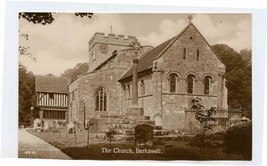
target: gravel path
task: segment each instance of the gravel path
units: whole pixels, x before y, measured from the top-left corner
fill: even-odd
[[[61,151],[48,143],[37,137],[27,132],[26,129],[19,129],[18,132],[19,132],[18,135],[19,146],[18,157],[21,158],[32,158],[51,159],[71,159],[71,158]]]

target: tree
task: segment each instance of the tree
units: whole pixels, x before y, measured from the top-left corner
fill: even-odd
[[[247,117],[251,118],[252,116],[252,83],[251,64],[244,60],[240,54],[230,47],[224,44],[217,44],[212,46],[216,53],[222,60],[223,62],[226,66],[226,70],[225,77],[227,81],[226,86],[228,89],[228,102],[229,108],[241,108],[243,112]],[[248,53],[244,50],[239,53],[248,54]]]
[[[240,124],[230,127],[227,131],[225,135],[223,140],[224,152],[229,153],[237,153],[241,155],[242,155],[245,160],[251,160],[252,156],[252,124],[250,123],[240,123]]]
[[[109,139],[110,145],[109,149],[111,149],[111,144],[113,138],[114,140],[114,135],[118,134],[117,133],[117,132],[114,128],[110,128],[106,133],[107,138]]]
[[[53,23],[54,20],[53,13],[49,12],[43,13],[39,12],[41,13],[27,12],[20,12],[19,15],[19,19],[21,18],[25,19],[29,22],[31,22],[35,24],[40,24],[44,25]],[[75,13],[75,16],[86,17],[90,18],[91,19],[93,15],[93,13]]]
[[[82,74],[87,72],[89,68],[88,63],[86,62],[83,63],[80,63],[76,64],[76,66],[74,68],[70,69],[68,69],[61,74],[61,76],[63,76],[71,78],[72,83],[76,78]]]
[[[88,130],[87,141],[87,148],[89,148],[90,134],[89,136],[90,132],[90,127],[94,125],[94,123],[92,122],[88,122],[87,124],[87,128],[86,129]]]
[[[252,50],[250,49],[242,49],[239,53],[244,61],[245,61],[250,65],[251,65],[252,55]]]
[[[204,112],[203,108],[205,107],[201,104],[202,99],[198,97],[192,99],[193,107],[192,105],[191,109],[196,111],[195,114],[195,118],[201,125],[201,139],[202,157],[204,160],[204,155],[205,141],[204,143],[205,132],[209,130],[212,130],[210,122],[215,121],[217,120],[213,117],[216,113],[216,111],[214,107],[210,108],[212,109],[206,110]]]
[[[34,106],[35,100],[35,77],[33,73],[28,71],[27,71],[26,67],[21,64],[19,64],[19,123],[30,123],[31,116],[30,114],[30,110],[31,106]]]

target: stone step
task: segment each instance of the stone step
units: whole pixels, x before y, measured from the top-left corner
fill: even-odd
[[[137,125],[142,124],[144,124],[155,125],[155,121],[147,120],[137,120]]]

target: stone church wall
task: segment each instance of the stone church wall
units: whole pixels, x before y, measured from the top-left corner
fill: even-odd
[[[187,122],[185,122],[185,109],[191,109],[191,102],[192,98],[197,96],[203,99],[203,103],[204,107],[208,109],[213,106],[216,106],[221,109],[227,109],[227,104],[225,104],[227,100],[227,92],[225,92],[224,81],[225,80],[221,78],[225,71],[225,67],[216,56],[210,48],[202,37],[194,27],[195,26],[190,26],[173,44],[162,56],[162,57],[157,60],[162,71],[162,104],[163,122],[163,128],[172,129],[182,129],[186,127]],[[187,83],[186,81],[188,74],[192,74],[196,77],[194,81],[194,90],[193,94],[187,94]],[[177,88],[176,92],[170,92],[169,74],[176,73],[178,76],[177,84],[176,88]],[[204,94],[204,77],[208,75],[212,77],[212,87],[210,90],[210,94]],[[186,59],[183,59],[183,55],[184,47],[186,50]],[[199,50],[200,59],[197,62],[197,50]]]
[[[90,73],[83,75],[77,80],[70,85],[74,87],[76,83],[77,84],[79,93],[79,101],[75,101],[81,104],[79,108],[73,108],[79,110],[78,113],[79,111],[78,119],[80,122],[84,120],[84,109],[85,108],[86,115],[85,113],[85,119],[89,121],[89,118],[94,118],[98,119],[109,116],[120,115],[121,113],[120,100],[121,86],[119,82],[117,82],[118,77],[122,74],[123,71],[118,69],[111,69],[107,70],[103,70]],[[98,89],[98,88],[102,87],[106,90],[107,96],[107,111],[95,111],[96,106],[95,105],[96,98],[95,94]],[[70,88],[70,94],[72,89],[73,88]],[[85,107],[84,107],[83,106],[85,102]],[[69,111],[72,112],[72,110]]]

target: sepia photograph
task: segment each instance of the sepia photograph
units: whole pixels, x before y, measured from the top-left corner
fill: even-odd
[[[252,13],[108,13],[86,12],[25,12],[21,11],[18,15],[18,54],[18,158],[25,158],[83,160],[224,160],[252,161],[252,46]]]

